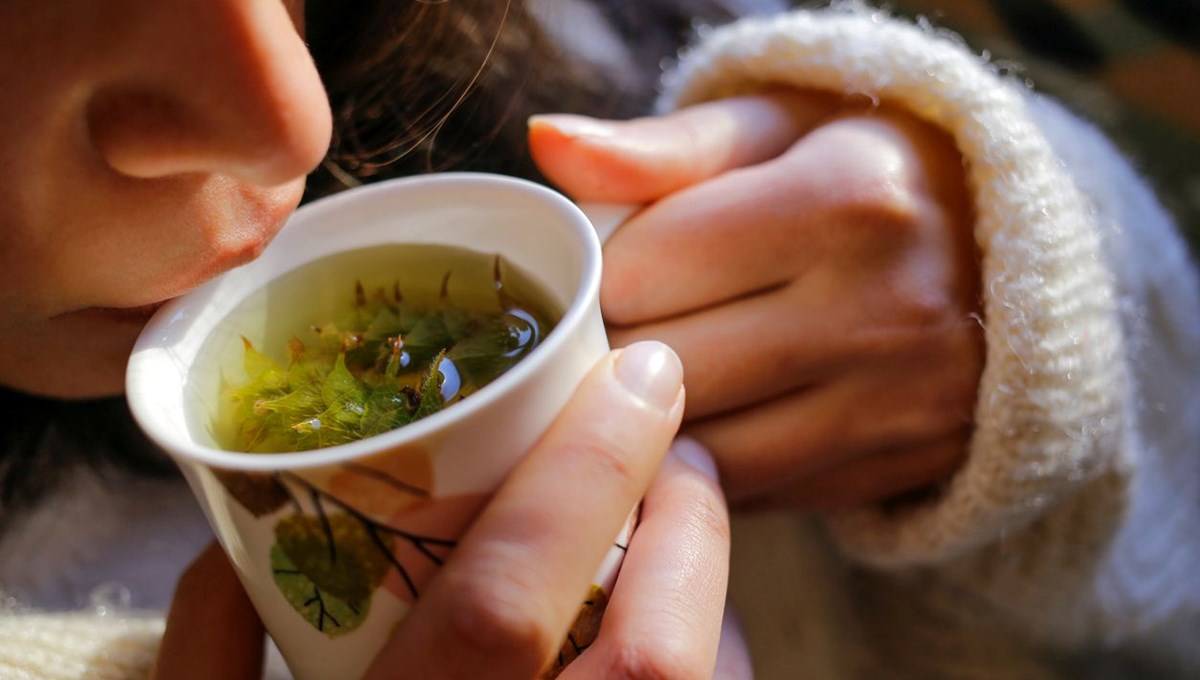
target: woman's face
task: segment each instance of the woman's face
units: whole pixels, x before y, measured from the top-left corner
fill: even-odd
[[[137,335],[155,306],[260,253],[298,202],[306,174],[321,160],[330,139],[330,112],[324,90],[301,36],[301,0],[6,0],[0,8],[0,383],[31,392],[61,396],[94,396],[121,392],[126,359]]]

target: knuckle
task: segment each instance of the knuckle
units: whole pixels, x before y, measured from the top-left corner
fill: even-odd
[[[864,237],[870,238],[872,243],[891,246],[914,241],[922,231],[922,219],[919,201],[904,185],[903,181],[884,171],[868,171],[861,174],[858,180],[845,189],[846,199],[842,209],[842,220],[860,230]]]
[[[910,235],[921,224],[921,204],[913,190],[912,163],[896,145],[881,138],[876,131],[856,120],[841,120],[830,124],[814,132],[810,158],[820,159],[823,171],[815,176],[822,185],[822,195],[836,204],[841,218],[851,224],[877,232],[879,236]]]
[[[606,672],[603,677],[609,680],[708,680],[711,676],[711,671],[707,672],[699,667],[694,654],[688,654],[681,643],[672,644],[668,641],[662,639],[651,641],[645,640],[629,641],[615,648]]]
[[[897,317],[905,321],[906,325],[920,329],[924,328],[939,330],[944,328],[948,321],[958,315],[958,309],[951,292],[936,286],[922,285],[913,285],[908,281],[897,284],[894,294],[894,311]]]
[[[557,646],[557,640],[538,621],[542,619],[535,613],[541,600],[536,589],[493,574],[491,579],[463,579],[452,588],[448,603],[448,615],[444,630],[446,649],[452,649],[466,658],[485,659],[508,667],[529,669],[532,675]],[[490,586],[483,588],[482,582],[488,582]]]
[[[623,488],[640,488],[644,486],[644,473],[631,457],[626,447],[617,442],[613,437],[605,433],[593,433],[589,436],[576,439],[565,445],[562,455],[578,460],[591,467],[599,478],[614,480]]]
[[[912,329],[920,334],[921,342],[945,345],[942,349],[957,356],[964,352],[958,341],[950,342],[954,337],[978,334],[978,322],[972,315],[973,310],[970,303],[946,273],[944,263],[934,255],[916,254],[888,269],[878,272],[876,289],[872,299],[876,310],[893,325]]]
[[[728,542],[731,537],[730,519],[725,505],[708,486],[702,489],[691,491],[686,513],[681,520],[684,526],[700,535],[715,538],[722,542]]]
[[[639,293],[640,286],[637,265],[627,258],[611,257],[605,252],[605,267],[600,290],[600,303],[605,321],[619,326],[633,324],[643,315],[639,306],[645,304],[648,296]]]

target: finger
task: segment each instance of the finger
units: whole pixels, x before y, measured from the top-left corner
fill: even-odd
[[[233,680],[260,680],[263,671],[264,629],[227,558],[215,542],[183,574],[177,587],[152,676],[157,680],[207,680],[214,678]]]
[[[871,362],[836,379],[738,411],[689,424],[684,431],[712,450],[723,473],[724,486],[731,501],[741,501],[754,496],[775,493],[834,465],[859,459],[890,447],[914,446],[955,433],[970,422],[970,397],[960,393],[958,385],[928,374],[923,363],[913,367]]]
[[[548,432],[513,471],[372,666],[367,678],[387,678],[395,668],[404,668],[411,677],[525,679],[535,676],[556,651],[584,599],[596,570],[630,512],[644,494],[678,426],[683,407],[682,368],[672,351],[658,343],[643,343],[615,352],[597,365]]]
[[[617,347],[649,339],[660,340],[675,350],[684,364],[688,394],[687,419],[694,420],[739,408],[813,384],[836,371],[843,358],[852,350],[838,321],[829,314],[811,314],[810,310],[824,308],[824,300],[806,301],[807,289],[791,286],[666,321],[625,328],[609,328],[609,341]]]
[[[712,678],[715,665],[728,582],[729,556],[729,516],[716,479],[716,467],[708,453],[694,441],[683,439],[677,441],[644,500],[640,523],[633,536],[595,643],[566,668],[562,678]]]
[[[935,490],[951,478],[965,459],[970,433],[966,429],[935,441],[913,446],[894,448],[863,459],[838,464],[796,484],[786,494],[785,506],[806,511],[827,511],[852,508],[884,501],[923,490]]]
[[[960,309],[927,310],[902,295],[865,284],[859,293],[840,290],[841,278],[817,277],[771,291],[667,321],[626,328],[609,328],[610,342],[615,346],[656,338],[674,348],[685,366],[688,401],[686,420],[692,421],[734,411],[820,383],[846,371],[887,362],[887,371],[903,370],[907,365],[918,375],[902,376],[918,385],[900,384],[898,390],[921,393],[929,386],[944,388],[947,395],[960,395],[966,403],[974,394],[983,354],[979,324]],[[904,315],[909,308],[919,309],[913,318]]]
[[[601,289],[601,303],[607,320],[622,325],[645,323],[716,305],[775,287],[800,276],[824,256],[821,240],[804,236],[831,227],[831,217],[819,195],[820,187],[804,179],[805,172],[795,162],[804,158],[790,154],[761,164],[743,168],[681,190],[646,208],[622,225],[605,245],[605,272]]]
[[[804,136],[779,157],[688,187],[653,204],[623,225],[606,245],[601,300],[607,320],[624,326],[676,316],[777,286],[805,275],[817,264],[827,268],[841,265],[852,271],[886,271],[916,250],[937,254],[937,262],[951,265],[974,260],[969,204],[961,162],[950,139],[925,125],[883,111],[870,115],[840,114]],[[944,272],[954,290],[973,291],[976,286],[972,265]]]
[[[529,123],[529,149],[540,170],[553,183],[576,200],[640,203],[653,201],[677,190],[734,168],[754,164],[777,155],[836,108],[840,99],[830,94],[797,90],[790,90],[725,99],[693,106],[668,115],[624,121],[610,121],[564,114],[534,116]]]

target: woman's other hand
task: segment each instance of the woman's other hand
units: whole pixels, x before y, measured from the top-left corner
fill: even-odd
[[[576,200],[646,204],[606,243],[601,303],[615,346],[653,337],[674,347],[686,368],[688,397],[685,430],[714,452],[731,502],[819,509],[849,507],[935,487],[953,474],[965,455],[983,357],[978,298],[979,276],[964,167],[953,141],[932,126],[891,108],[859,105],[823,93],[788,91],[714,101],[655,118],[614,123],[573,116],[543,116],[531,121],[530,139],[533,156],[547,177]]]

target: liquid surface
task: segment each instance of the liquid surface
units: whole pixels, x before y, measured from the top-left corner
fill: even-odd
[[[561,316],[559,307],[533,278],[496,256],[446,246],[406,245],[379,247],[335,255],[292,271],[249,297],[229,316],[223,347],[205,348],[215,362],[238,367],[226,371],[211,430],[215,443],[228,450],[257,453],[288,452],[324,448],[380,434],[423,418],[470,396],[528,355],[546,336]]]

